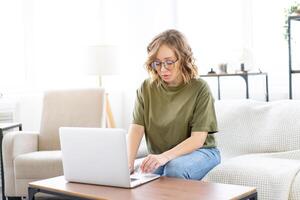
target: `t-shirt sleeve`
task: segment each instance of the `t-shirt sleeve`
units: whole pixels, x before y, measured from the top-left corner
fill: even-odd
[[[197,97],[197,101],[195,107],[191,124],[191,131],[193,132],[200,131],[204,131],[209,133],[210,134],[214,133],[218,131],[217,122],[214,105],[214,99],[210,91],[209,86],[205,83],[198,96]]]
[[[136,98],[133,113],[133,119],[132,123],[144,126],[144,99],[142,91],[143,91],[142,86],[136,91]]]

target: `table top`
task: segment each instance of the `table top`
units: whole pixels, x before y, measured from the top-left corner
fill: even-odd
[[[93,199],[141,199],[145,200],[162,199],[199,199],[203,200],[220,199],[240,199],[249,195],[256,193],[256,189],[253,187],[225,184],[207,182],[203,181],[186,180],[175,178],[163,177],[132,189],[85,184],[67,182],[63,176],[32,182],[29,185],[30,187],[63,194]]]
[[[245,73],[220,73],[204,74],[200,74],[200,77],[211,77],[226,76],[250,76],[263,75],[267,75],[267,73],[265,72],[249,72]]]
[[[21,126],[22,124],[18,122],[13,122],[11,123],[0,123],[0,129],[7,129]]]

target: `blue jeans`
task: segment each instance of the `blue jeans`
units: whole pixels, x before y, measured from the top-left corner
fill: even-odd
[[[185,179],[201,180],[210,170],[220,163],[220,151],[216,148],[199,148],[193,152],[179,157],[172,160],[155,170],[154,173],[162,176],[175,177]]]

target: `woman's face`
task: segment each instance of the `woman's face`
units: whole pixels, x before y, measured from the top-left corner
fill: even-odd
[[[175,86],[179,85],[182,81],[182,77],[178,68],[178,59],[175,55],[174,51],[166,45],[162,45],[159,49],[157,53],[156,59],[154,63],[156,63],[156,69],[158,73],[158,74],[165,83],[169,86]]]

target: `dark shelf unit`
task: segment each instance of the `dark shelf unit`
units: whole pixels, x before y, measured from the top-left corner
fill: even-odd
[[[292,57],[292,53],[291,46],[292,48],[291,40],[293,39],[291,30],[292,32],[291,22],[294,21],[299,21],[300,24],[300,16],[291,16],[289,17],[288,18],[288,46],[289,58],[288,56],[289,62],[289,99],[291,99],[293,98],[292,93],[292,75],[298,73],[300,73],[300,70],[294,70],[293,68]],[[298,35],[299,39],[300,41],[300,38]]]
[[[217,77],[218,85],[218,100],[222,99],[221,98],[221,91],[220,78],[223,77],[242,77],[245,82],[246,99],[249,99],[249,77],[252,76],[265,76],[265,100],[268,101],[269,101],[269,97],[268,80],[268,73],[262,72],[257,72],[259,73],[253,72],[246,72],[244,73],[230,73],[218,74],[214,74],[200,75],[200,77]]]

